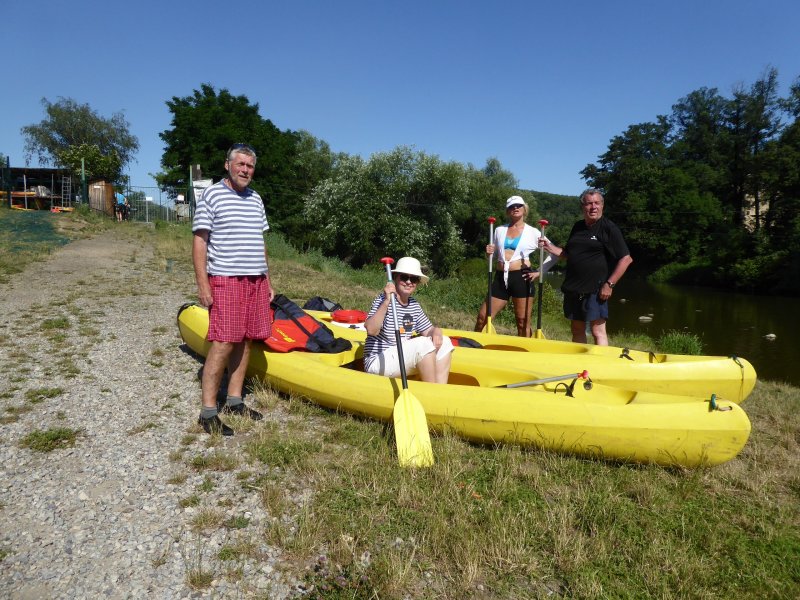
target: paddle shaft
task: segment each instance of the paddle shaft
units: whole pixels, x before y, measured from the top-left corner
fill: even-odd
[[[488,282],[486,302],[486,307],[487,325],[491,322],[492,311],[491,310],[491,300],[492,296],[491,292],[492,284],[493,264],[494,251],[489,255],[488,264]],[[495,220],[492,216],[488,218],[490,226],[489,231],[489,245],[494,244],[494,226]]]
[[[539,279],[538,286],[537,317],[537,332],[541,331],[542,327],[542,314],[543,292],[543,285],[544,273],[543,269],[544,257],[544,247],[540,245]],[[548,223],[546,220],[540,220],[541,232],[541,237],[544,238],[545,229]]]
[[[398,359],[401,375],[402,385],[403,389],[408,389],[408,386],[406,370],[402,348],[401,334],[398,321],[396,305],[395,294],[391,294],[390,297],[391,309],[394,323],[396,344],[398,348]],[[389,263],[385,263],[388,281],[392,281],[391,267]]]
[[[505,385],[500,387],[511,388],[523,387],[559,381],[576,378],[588,378],[587,370],[582,372],[572,373],[533,380]]]

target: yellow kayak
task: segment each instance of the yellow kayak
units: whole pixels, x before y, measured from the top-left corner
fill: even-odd
[[[519,373],[520,380],[553,376],[564,373],[588,370],[594,382],[628,389],[697,397],[707,397],[713,394],[740,404],[754,389],[757,374],[751,363],[741,357],[702,356],[652,353],[616,347],[607,347],[569,342],[456,330],[444,329],[445,335],[468,338],[481,343],[483,349],[457,348],[457,354],[470,354],[479,353],[481,362],[500,364]],[[307,310],[308,314],[330,326],[336,335],[354,341],[366,340],[366,333],[360,325],[334,321],[331,313]]]
[[[697,398],[611,388],[581,378],[578,373],[563,381],[537,383],[516,388],[500,387],[520,382],[518,371],[482,360],[478,350],[469,354],[458,349],[454,354],[449,384],[437,385],[409,379],[409,391],[420,401],[433,431],[450,431],[470,441],[493,444],[504,442],[605,459],[691,467],[719,464],[734,458],[746,443],[751,428],[748,417],[736,403],[715,397]],[[249,375],[264,378],[282,392],[299,394],[329,408],[390,422],[394,403],[401,389],[400,380],[363,373],[363,341],[354,341],[352,349],[336,354],[270,351],[264,344],[254,343],[249,362]],[[178,323],[182,339],[196,354],[207,354],[208,312],[198,305],[186,305],[179,312]]]

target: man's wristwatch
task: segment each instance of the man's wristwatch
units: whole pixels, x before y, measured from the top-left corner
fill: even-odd
[[[615,284],[609,280],[608,279],[605,283],[612,289],[614,288]]]

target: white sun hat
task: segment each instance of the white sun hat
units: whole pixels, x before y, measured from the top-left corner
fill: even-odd
[[[430,279],[422,273],[420,262],[416,259],[412,257],[404,257],[399,259],[392,273],[401,273],[411,275],[419,276],[422,283],[426,283]]]

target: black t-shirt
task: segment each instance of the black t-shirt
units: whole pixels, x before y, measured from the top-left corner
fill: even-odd
[[[590,226],[582,220],[574,224],[564,249],[567,256],[567,269],[561,291],[573,293],[596,293],[608,277],[619,260],[630,253],[626,243],[619,228],[607,218],[603,217]]]

